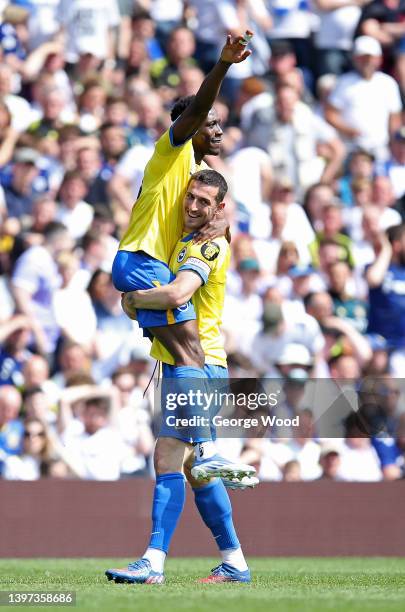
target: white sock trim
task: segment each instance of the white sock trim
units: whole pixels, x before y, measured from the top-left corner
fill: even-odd
[[[241,547],[235,549],[229,549],[221,551],[222,562],[226,563],[234,567],[240,571],[244,571],[248,569],[248,566],[244,557]]]
[[[145,553],[143,554],[142,558],[148,559],[151,565],[153,571],[163,573],[164,569],[164,565],[166,557],[166,553],[162,550],[148,547]]]

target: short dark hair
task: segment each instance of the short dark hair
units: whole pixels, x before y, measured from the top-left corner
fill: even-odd
[[[75,180],[79,180],[86,184],[85,180],[82,175],[78,170],[68,170],[64,175],[62,180],[61,187],[65,185],[68,181]]]
[[[205,185],[217,187],[218,188],[218,192],[215,198],[217,203],[221,203],[223,200],[228,190],[228,186],[226,181],[222,175],[218,172],[214,170],[210,169],[203,169],[193,174],[190,178],[189,184],[192,180],[200,182]]]
[[[44,236],[46,240],[51,240],[56,236],[63,233],[67,232],[67,228],[66,227],[63,223],[56,221],[50,221],[45,227],[43,231]]]
[[[90,398],[86,400],[84,404],[86,410],[87,408],[94,407],[101,411],[106,417],[109,414],[110,410],[110,400],[104,397],[93,397],[95,398]]]
[[[189,96],[181,97],[176,100],[171,110],[170,116],[173,123],[195,99],[195,95],[191,95]]]
[[[391,244],[394,242],[401,240],[403,236],[405,233],[405,223],[401,223],[401,224],[389,227],[387,231],[387,235],[389,240]]]

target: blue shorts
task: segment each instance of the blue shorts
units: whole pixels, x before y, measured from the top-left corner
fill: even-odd
[[[175,276],[166,264],[141,251],[133,252],[119,250],[115,257],[112,269],[112,280],[116,289],[121,292],[127,292],[148,289],[167,284],[174,280]],[[137,309],[137,320],[140,328],[149,328],[168,325],[196,319],[196,313],[193,305],[191,301],[175,309],[165,310],[159,310]]]
[[[206,364],[204,368],[207,378],[181,379],[176,379],[174,375],[174,366],[167,364],[163,364],[162,397],[161,395],[162,418],[159,437],[168,437],[175,438],[187,443],[195,443],[216,440],[215,428],[210,420],[220,411],[221,405],[215,402],[215,392],[226,393],[228,389],[228,383],[224,381],[228,379],[228,371],[226,367]],[[213,399],[208,410],[204,410],[201,405],[173,405],[169,407],[166,398],[170,400],[170,394],[177,393],[187,393],[191,391],[197,392],[199,390],[212,395]],[[175,419],[181,419],[188,421],[183,425],[177,423]],[[190,420],[195,416],[195,424]]]

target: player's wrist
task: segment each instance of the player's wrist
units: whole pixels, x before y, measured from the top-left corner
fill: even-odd
[[[221,65],[227,69],[229,69],[229,67],[235,62],[225,60],[221,57],[218,61],[218,64]]]

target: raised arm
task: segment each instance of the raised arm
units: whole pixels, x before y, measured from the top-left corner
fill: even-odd
[[[159,310],[165,310],[179,307],[187,302],[198,288],[201,287],[202,281],[201,277],[194,271],[186,270],[178,273],[177,278],[169,284],[151,289],[134,291],[123,294],[121,302],[124,312],[131,318],[135,318],[135,314],[136,308]]]
[[[218,62],[205,78],[198,91],[193,101],[181,115],[173,125],[172,132],[172,136],[175,144],[182,144],[194,134],[204,122],[219,92],[222,82],[225,77],[228,70],[233,63],[239,63],[245,60],[252,52],[246,49],[246,45],[252,34],[249,30],[244,36],[233,37],[228,34],[226,43],[222,50],[220,58]]]
[[[386,273],[390,264],[392,255],[392,247],[385,233],[383,231],[376,239],[374,246],[374,248],[379,252],[373,264],[370,265],[367,269],[365,275],[367,282],[370,288],[374,288],[380,286],[383,282]]]

